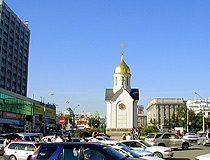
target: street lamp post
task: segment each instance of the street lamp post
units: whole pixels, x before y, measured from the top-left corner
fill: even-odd
[[[63,107],[65,104],[69,104],[69,101],[66,101],[61,108],[61,118],[63,116],[63,112],[62,111]],[[62,126],[62,136],[63,134],[63,124],[61,124]]]
[[[75,109],[81,105],[78,104],[73,110],[73,117],[72,130],[73,131],[75,125],[74,120],[75,115],[74,112],[75,114]]]
[[[203,112],[203,132],[205,132],[205,115],[204,108],[205,106],[203,104],[203,110],[202,108]],[[204,99],[196,92],[193,93],[197,95],[202,99],[200,100]],[[201,102],[202,102],[202,101],[201,100]],[[200,106],[201,108],[201,105]]]
[[[50,94],[46,99],[44,105],[44,126],[43,131],[45,135],[45,128],[46,124],[45,126],[46,120],[46,105],[47,101],[50,97],[54,95],[54,93],[50,93]]]
[[[61,107],[61,117],[63,114],[62,110],[65,104],[69,104],[69,101],[66,101]]]

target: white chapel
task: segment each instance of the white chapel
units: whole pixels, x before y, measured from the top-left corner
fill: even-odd
[[[113,77],[114,79],[114,84],[113,89],[106,89],[106,92],[105,99],[107,103],[107,121],[106,125],[107,131],[108,134],[116,132],[117,133],[128,131],[133,128],[137,128],[137,105],[139,98],[139,90],[137,89],[132,89],[131,86],[131,80],[130,82],[131,76],[130,69],[124,61],[123,56],[123,50],[122,50],[120,63],[115,68]]]

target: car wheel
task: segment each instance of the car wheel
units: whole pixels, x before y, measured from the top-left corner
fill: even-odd
[[[182,149],[187,150],[189,148],[189,144],[187,143],[183,143],[182,145]]]
[[[155,152],[154,155],[154,157],[159,158],[163,158],[163,155],[159,152]]]
[[[15,156],[10,156],[9,160],[17,160]]]

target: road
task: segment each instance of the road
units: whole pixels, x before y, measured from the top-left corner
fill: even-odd
[[[195,157],[199,155],[210,153],[210,146],[195,145],[195,146],[190,147],[189,150],[181,150],[183,149],[175,150],[174,152],[174,156],[173,158],[165,159],[168,160],[195,160]],[[4,157],[0,156],[0,160],[3,160],[3,158]]]
[[[183,149],[175,150],[174,153],[174,157],[169,159],[165,159],[168,160],[195,160],[195,157],[199,155],[206,154],[210,153],[210,146],[194,145],[196,146],[192,146],[188,149],[190,150],[181,150]]]

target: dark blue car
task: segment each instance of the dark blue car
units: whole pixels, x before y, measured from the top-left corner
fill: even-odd
[[[39,147],[34,153],[31,158],[31,160],[133,160],[136,158],[128,158],[124,156],[112,148],[108,146],[99,144],[97,143],[89,143],[83,142],[85,143],[77,142],[65,142],[63,143],[54,143],[44,144]]]

